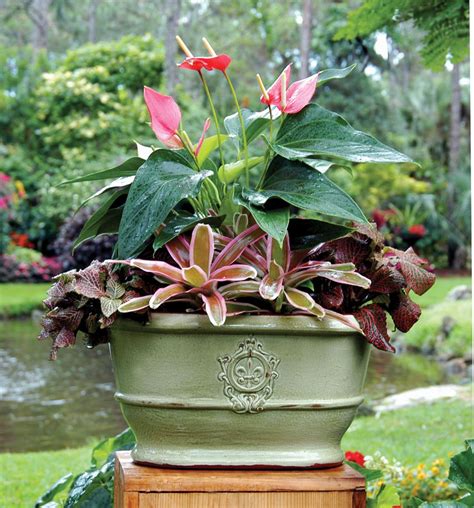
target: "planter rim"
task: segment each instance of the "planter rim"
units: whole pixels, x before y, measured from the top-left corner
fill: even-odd
[[[166,313],[151,313],[150,321],[144,325],[138,322],[122,317],[113,325],[112,330],[139,331],[145,333],[155,333],[159,331],[170,333],[194,332],[192,334],[224,334],[247,333],[258,332],[259,334],[270,335],[281,332],[287,335],[309,335],[313,336],[324,335],[346,335],[351,334],[363,337],[360,333],[348,326],[333,319],[326,319],[320,320],[315,317],[307,316],[262,315],[254,316],[238,316],[228,318],[223,326],[218,327],[211,324],[206,314]]]

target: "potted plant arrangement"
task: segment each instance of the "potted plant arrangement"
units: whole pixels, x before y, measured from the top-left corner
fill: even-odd
[[[40,339],[52,339],[52,360],[60,348],[75,344],[77,332],[85,332],[88,347],[110,342],[117,387],[116,397],[138,441],[132,455],[136,462],[182,467],[329,467],[343,462],[340,441],[361,402],[370,346],[394,352],[387,330],[387,313],[398,330],[407,331],[420,317],[420,307],[409,298],[412,291],[420,295],[431,287],[435,279],[412,249],[401,251],[385,246],[383,239],[352,198],[328,178],[331,167],[356,163],[410,163],[412,159],[355,129],[341,116],[309,101],[328,80],[344,78],[353,69],[324,70],[293,84],[289,65],[267,89],[257,75],[264,110],[256,112],[241,108],[228,69],[232,58],[218,53],[203,39],[210,56],[195,57],[178,37],[186,57],[179,67],[196,72],[208,99],[212,120],[205,119],[201,139],[191,142],[174,99],[145,86],[144,95],[154,133],[164,148],[138,146],[138,154],[119,166],[78,178],[69,182],[113,180],[91,197],[102,196],[103,202],[84,227],[75,245],[101,234],[118,233],[113,259],[59,275],[49,291]],[[217,71],[228,84],[237,112],[219,121],[206,78],[207,71]],[[206,134],[212,123],[216,134]]]

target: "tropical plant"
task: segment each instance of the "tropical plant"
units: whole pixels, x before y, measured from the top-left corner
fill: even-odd
[[[85,224],[73,247],[102,234],[118,234],[113,261],[63,275],[48,301],[45,337],[53,338],[53,350],[73,342],[79,328],[90,334],[111,324],[119,312],[144,315],[150,310],[206,312],[214,325],[223,325],[227,316],[242,313],[307,313],[318,319],[339,319],[362,333],[378,348],[393,351],[387,331],[385,312],[389,312],[399,330],[408,330],[418,319],[421,310],[409,299],[410,290],[422,295],[434,282],[434,276],[423,268],[426,263],[413,252],[387,248],[356,202],[326,175],[332,167],[356,163],[413,163],[412,159],[349,125],[341,116],[310,102],[318,85],[347,76],[355,67],[325,70],[292,84],[289,64],[267,90],[258,74],[263,112],[242,109],[228,71],[232,59],[226,54],[216,54],[206,39],[202,39],[210,56],[195,57],[181,39],[177,39],[186,56],[180,67],[197,73],[209,103],[215,134],[208,135],[212,120],[206,119],[199,139],[193,143],[183,125],[181,110],[173,98],[145,86],[144,95],[154,133],[165,149],[137,145],[138,155],[116,167],[76,178],[65,183],[114,179],[86,201],[103,198],[100,206]],[[214,70],[222,74],[231,92],[237,112],[225,118],[222,129],[204,72]],[[137,290],[122,267],[126,265],[147,282]],[[74,318],[65,325],[56,316],[57,306],[73,310]],[[82,281],[87,270],[94,274],[94,292],[84,292]],[[250,156],[249,145],[263,138],[263,152],[257,143]],[[83,297],[91,299],[91,310],[83,309]],[[92,332],[87,325],[88,315],[94,315]],[[109,280],[113,295],[107,290]]]

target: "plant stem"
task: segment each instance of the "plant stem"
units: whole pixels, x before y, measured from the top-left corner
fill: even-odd
[[[245,170],[246,184],[249,188],[250,176],[249,178],[248,159],[248,152],[247,139],[244,121],[242,113],[238,99],[234,88],[229,76],[225,70],[223,73],[227,81],[236,106],[241,128],[243,149],[245,161]]]
[[[199,71],[199,75],[209,103],[214,121],[217,135],[219,152],[220,152],[221,165],[224,165],[225,163],[222,146],[220,129],[217,115],[207,82],[203,75],[201,71]]]
[[[264,168],[261,175],[257,185],[256,189],[259,190],[263,184],[269,165],[270,160],[271,148],[269,147],[268,146],[265,155],[265,159]],[[270,104],[268,107],[269,111],[270,123],[270,143],[272,142],[273,138],[273,119],[272,112]]]

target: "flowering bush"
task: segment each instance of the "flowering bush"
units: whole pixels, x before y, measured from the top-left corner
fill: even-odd
[[[15,254],[10,255],[9,254],[0,255],[0,282],[50,282],[61,270],[61,266],[55,258],[41,257],[36,260],[31,262],[18,260]],[[23,249],[28,251],[31,249]],[[39,254],[34,251],[32,252]]]
[[[102,203],[85,224],[74,246],[103,234],[117,234],[113,260],[104,264],[95,263],[83,271],[66,274],[68,291],[64,292],[64,278],[60,278],[48,300],[44,336],[53,339],[53,352],[75,340],[76,330],[87,329],[83,322],[90,314],[101,327],[108,327],[120,312],[143,315],[158,309],[169,312],[205,312],[216,327],[224,324],[228,316],[245,313],[307,315],[322,320],[338,320],[364,334],[369,342],[381,349],[394,352],[387,330],[386,313],[390,314],[397,328],[406,332],[419,318],[420,309],[410,298],[410,293],[422,294],[434,284],[434,276],[424,269],[426,262],[411,249],[404,251],[385,246],[382,238],[352,198],[326,176],[332,167],[354,163],[414,163],[408,157],[350,126],[341,116],[310,102],[318,84],[345,77],[353,68],[324,70],[305,79],[291,83],[291,65],[287,66],[268,89],[257,74],[264,109],[258,112],[242,109],[228,70],[232,60],[227,54],[217,54],[206,39],[202,39],[210,56],[195,56],[178,36],[178,41],[186,56],[180,67],[195,72],[202,84],[208,100],[212,119],[203,117],[201,134],[192,140],[186,131],[180,108],[173,98],[145,86],[144,95],[154,133],[165,149],[138,145],[138,155],[115,167],[71,180],[67,183],[114,179],[88,199],[102,198]],[[227,83],[237,111],[224,119],[222,129],[204,73],[217,70]],[[77,282],[90,267],[89,276],[94,278],[96,291],[85,295]],[[123,288],[112,304],[104,308],[102,298],[108,298],[106,279]],[[134,276],[147,281],[146,289],[128,285],[124,265],[134,269]],[[59,318],[56,308],[67,308],[77,317],[68,324],[66,340],[62,314]],[[249,145],[261,138],[266,142],[258,155],[250,156]],[[229,158],[230,151],[222,149],[225,143],[234,145],[235,157]],[[90,307],[82,309],[83,296],[91,300]],[[216,133],[208,135],[212,124]]]
[[[472,473],[474,469],[474,440],[465,440],[466,449],[450,459],[449,470],[444,459],[437,459],[428,468],[424,463],[412,468],[403,466],[396,460],[389,460],[377,452],[372,456],[365,456],[359,452],[346,452],[345,457],[347,462],[364,476],[367,482],[368,506],[384,508],[389,507],[396,508],[401,506],[409,508],[424,508],[472,506],[472,497],[474,493],[474,481]]]

